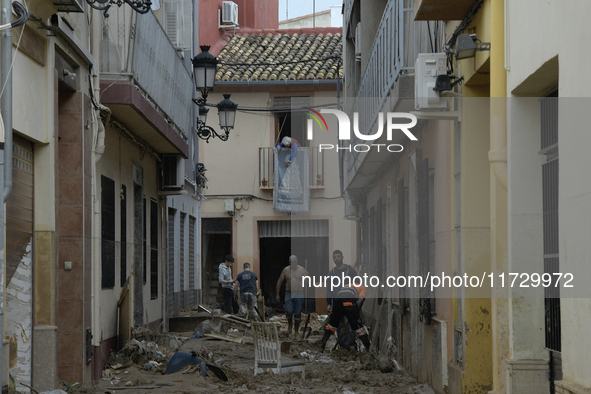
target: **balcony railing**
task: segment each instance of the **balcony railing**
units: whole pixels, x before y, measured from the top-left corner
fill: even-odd
[[[101,77],[105,79],[128,79],[136,86],[167,120],[174,124],[185,140],[192,126],[191,110],[192,102],[193,84],[191,76],[154,14],[150,12],[141,16],[125,7],[117,10],[110,10],[110,18],[103,18],[100,60],[100,67]]]
[[[275,186],[273,184],[274,170],[274,157],[273,148],[269,147],[259,148],[259,187],[265,189],[271,189]],[[309,150],[310,166],[310,187],[319,188],[324,187],[324,153],[317,147],[299,147],[298,152],[301,150]]]
[[[429,40],[429,30],[426,22],[414,22],[413,0],[390,0],[385,8],[366,67],[362,76],[361,83],[353,104],[353,111],[359,113],[359,128],[362,134],[370,134],[376,123],[379,112],[383,110],[386,100],[399,99],[393,95],[395,84],[399,81],[400,75],[414,73],[414,64],[418,53],[430,52],[433,39]],[[438,30],[431,29],[437,37],[441,37],[439,42],[443,43],[444,25],[442,21]],[[364,141],[356,140],[351,143],[360,143]],[[349,154],[357,157],[357,153],[353,152]],[[436,52],[442,49],[432,48]],[[354,157],[349,163],[355,162]]]

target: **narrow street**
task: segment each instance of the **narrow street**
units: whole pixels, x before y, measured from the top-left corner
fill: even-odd
[[[195,392],[226,393],[348,393],[377,393],[430,394],[434,392],[426,384],[420,385],[402,369],[398,370],[395,365],[384,356],[377,356],[339,348],[333,352],[320,353],[317,343],[321,337],[317,329],[321,323],[313,322],[313,334],[308,339],[300,340],[289,338],[284,331],[280,332],[282,347],[289,347],[289,351],[282,353],[283,358],[305,362],[306,376],[303,380],[300,372],[294,372],[277,375],[266,373],[254,376],[254,345],[249,331],[230,329],[228,333],[237,338],[242,337],[242,344],[211,338],[194,338],[186,340],[177,351],[189,353],[193,351],[208,364],[219,366],[227,375],[229,381],[223,382],[208,369],[208,376],[202,377],[198,366],[187,365],[178,372],[167,375],[163,373],[166,367],[162,360],[158,367],[153,361],[150,366],[150,356],[139,357],[135,355],[123,356],[124,352],[120,352],[119,356],[111,359],[111,368],[106,368],[97,388],[70,387],[70,392],[136,393],[191,393]],[[182,332],[159,337],[158,343],[163,343],[162,338],[167,337],[190,338],[193,332]],[[168,361],[174,352],[160,349]],[[327,349],[332,349],[336,340],[333,336],[327,345]],[[278,320],[278,324],[284,330],[284,322]]]

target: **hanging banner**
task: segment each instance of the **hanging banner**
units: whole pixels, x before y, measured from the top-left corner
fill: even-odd
[[[310,168],[309,149],[305,148],[298,148],[296,157],[292,161],[291,166],[285,166],[291,154],[291,149],[283,149],[273,148],[274,154],[274,180],[273,201],[275,210],[283,212],[297,213],[310,211]]]

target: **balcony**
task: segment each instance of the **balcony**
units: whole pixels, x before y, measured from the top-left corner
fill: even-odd
[[[347,102],[347,107],[359,114],[359,131],[367,135],[373,133],[377,127],[378,113],[383,112],[406,112],[414,109],[414,64],[418,53],[432,52],[428,33],[427,22],[416,22],[413,7],[413,0],[390,0],[385,7],[366,66],[363,72],[357,93],[352,102]],[[373,153],[352,152],[346,152],[344,157],[345,187],[361,189],[373,178],[367,174],[372,174],[380,168],[387,156],[381,155],[367,160]],[[443,42],[445,28],[442,22],[439,28],[434,34]],[[351,141],[352,145],[364,143],[361,139]]]
[[[122,9],[110,10],[110,18],[102,18],[102,32],[100,54],[101,102],[111,108],[113,115],[146,142],[161,153],[180,153],[187,157],[188,151],[187,139],[192,127],[192,104],[191,100],[194,88],[192,77],[155,16],[152,12],[140,15],[122,6]]]
[[[269,147],[259,148],[259,187],[264,190],[272,190],[274,187],[273,181],[274,177],[274,172],[273,168],[274,158],[273,148]],[[298,147],[298,157],[300,150],[305,150],[309,152],[310,164],[310,172],[309,176],[311,188],[324,188],[324,152],[320,151],[317,147]]]
[[[473,7],[477,0],[415,0],[415,8],[417,11],[415,20],[441,20],[445,21],[450,20],[462,20],[467,14],[469,10]]]

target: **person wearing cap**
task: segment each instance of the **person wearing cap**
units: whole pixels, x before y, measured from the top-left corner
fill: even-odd
[[[288,136],[285,136],[282,140],[277,146],[277,148],[281,149],[282,148],[290,148],[291,146],[291,154],[288,159],[285,163],[286,167],[289,167],[295,158],[297,154],[297,149],[300,144],[299,143],[295,138],[292,138]]]
[[[246,261],[243,265],[244,271],[239,274],[236,279],[239,286],[240,294],[240,314],[241,316],[251,320],[258,320],[258,315],[255,309],[257,304],[258,284],[258,278],[256,274],[250,270],[250,264]]]
[[[232,274],[230,266],[234,261],[233,255],[227,255],[224,262],[219,265],[219,283],[222,285],[222,289],[224,301],[223,308],[224,312],[230,314],[233,310],[236,314],[239,309],[238,303],[236,302],[235,297],[234,285],[237,281],[232,279]]]

